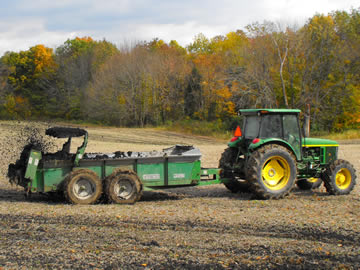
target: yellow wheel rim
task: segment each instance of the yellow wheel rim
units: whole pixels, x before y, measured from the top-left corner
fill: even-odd
[[[290,178],[290,166],[288,162],[282,157],[278,156],[273,156],[266,160],[262,169],[262,179],[264,184],[268,189],[276,191],[279,190],[283,189],[288,183]]]
[[[345,168],[343,168],[337,172],[336,177],[336,184],[339,189],[346,189],[350,186],[352,179],[351,174],[349,170]]]
[[[308,182],[314,183],[318,181],[318,178],[308,178],[308,180],[307,178]]]

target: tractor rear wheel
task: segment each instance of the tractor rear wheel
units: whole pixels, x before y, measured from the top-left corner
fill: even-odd
[[[322,182],[322,179],[320,178],[310,178],[306,179],[301,179],[296,182],[297,185],[299,189],[304,190],[308,190],[315,189],[321,186]]]
[[[122,204],[132,204],[139,200],[142,195],[142,185],[140,180],[135,172],[131,171],[117,170],[107,177],[105,181],[105,193],[109,201],[113,203]]]
[[[249,190],[249,186],[246,180],[241,180],[236,178],[231,174],[226,173],[227,169],[228,170],[232,170],[235,162],[237,158],[238,150],[239,149],[233,148],[227,148],[222,154],[221,158],[219,162],[219,168],[224,169],[225,173],[222,173],[221,177],[228,178],[230,178],[230,181],[228,183],[224,183],[225,187],[233,193],[242,192],[248,192]]]
[[[342,159],[338,159],[331,163],[327,168],[323,175],[324,184],[326,189],[329,194],[334,195],[342,195],[349,194],[353,189],[356,183],[356,171],[351,163]]]
[[[285,147],[275,144],[270,144],[262,147],[253,152],[248,161],[246,170],[247,176],[247,180],[249,181],[250,187],[255,196],[261,199],[277,199],[282,198],[290,193],[294,186],[297,174],[297,170],[295,160],[295,158],[292,153],[288,151]]]
[[[64,194],[67,201],[74,204],[93,204],[98,200],[101,195],[102,191],[102,185],[101,181],[95,172],[87,169],[82,169],[71,172],[67,177],[64,182]]]

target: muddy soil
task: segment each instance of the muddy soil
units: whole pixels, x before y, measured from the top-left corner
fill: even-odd
[[[314,191],[302,191],[295,189],[291,195],[283,200],[267,201],[253,200],[248,193],[232,194],[222,185],[145,192],[141,200],[134,205],[115,205],[101,204],[86,206],[65,204],[61,198],[37,195],[25,200],[21,189],[10,185],[5,177],[8,164],[19,158],[21,140],[17,138],[17,129],[25,124],[16,122],[0,122],[0,233],[0,269],[131,269],[360,269],[360,189],[358,184],[349,196],[329,196],[323,186]],[[148,129],[88,128],[89,136],[88,152],[111,153],[117,151],[158,151],[176,144],[194,145],[201,150],[203,167],[216,167],[227,142],[206,138]],[[360,161],[360,143],[348,141],[340,144],[339,156],[353,164],[357,170],[359,183]],[[81,144],[80,140],[71,147],[73,152]],[[57,146],[61,147],[65,140],[58,139]],[[47,125],[37,124],[44,131]]]

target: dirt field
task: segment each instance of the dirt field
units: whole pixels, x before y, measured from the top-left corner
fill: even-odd
[[[228,269],[360,269],[360,184],[348,196],[328,196],[323,187],[315,191],[300,191],[296,189],[290,196],[282,200],[270,201],[252,200],[249,194],[232,194],[221,185],[205,187],[173,189],[155,192],[145,192],[143,198],[134,205],[110,205],[100,204],[88,206],[70,205],[58,200],[40,196],[33,196],[30,201],[25,199],[20,189],[9,185],[5,176],[7,165],[18,158],[21,139],[17,139],[21,123],[0,121],[0,269],[70,269]],[[220,155],[226,146],[226,142],[202,137],[185,136],[177,133],[144,129],[89,128],[89,139],[88,152],[99,152],[159,150],[180,143],[191,144],[201,148],[203,167],[217,166]],[[357,168],[359,183],[360,161],[360,142],[341,142],[339,156],[348,160]]]

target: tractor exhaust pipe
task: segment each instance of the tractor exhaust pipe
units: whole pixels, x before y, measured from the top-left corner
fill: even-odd
[[[310,135],[310,104],[307,104],[306,111],[304,115],[304,126],[303,124],[304,135],[305,137],[309,137]]]

